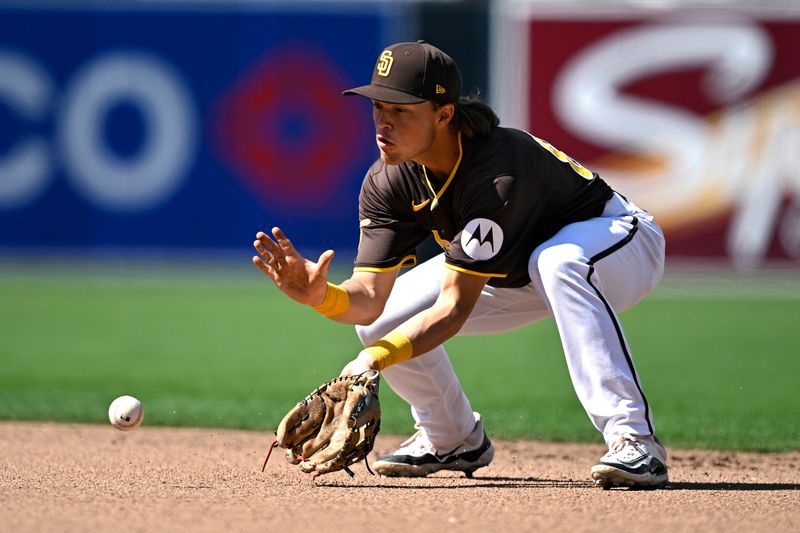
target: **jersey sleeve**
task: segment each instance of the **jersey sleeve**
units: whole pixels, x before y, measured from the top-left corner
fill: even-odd
[[[416,248],[429,234],[419,223],[403,212],[403,192],[401,188],[393,187],[385,172],[379,172],[375,174],[368,173],[363,183],[359,197],[360,236],[354,271],[380,272],[394,270],[399,268],[416,264]]]
[[[537,223],[544,208],[543,192],[530,180],[505,175],[489,180],[481,180],[482,186],[465,190],[459,201],[462,205],[461,228],[446,251],[446,266],[454,270],[492,278],[504,278],[511,273],[521,254],[527,253],[525,235],[529,234]]]

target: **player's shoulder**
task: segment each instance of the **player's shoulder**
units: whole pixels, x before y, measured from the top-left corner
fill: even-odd
[[[377,184],[387,182],[392,182],[402,180],[413,179],[416,175],[422,173],[418,164],[410,161],[395,165],[386,164],[382,159],[378,158],[368,169],[365,176],[365,181],[369,181]]]
[[[387,165],[381,160],[383,159],[377,158],[368,169],[365,175],[365,181],[374,181],[383,177],[386,171]]]
[[[391,165],[387,164],[379,158],[371,165],[366,174],[362,186],[362,190],[368,193],[392,197],[401,196],[406,197],[414,182],[420,180],[421,171],[418,164],[411,162],[406,162],[396,165]]]
[[[470,154],[470,159],[477,163],[508,160],[508,157],[518,152],[526,152],[530,149],[531,143],[535,143],[534,139],[526,132],[515,128],[497,127],[485,134],[474,138],[463,140],[465,151]]]
[[[496,127],[489,132],[478,137],[464,140],[465,162],[465,171],[473,176],[494,177],[500,175],[516,175],[523,161],[529,161],[531,149],[532,137],[525,132],[514,128]]]
[[[496,152],[505,153],[520,149],[525,150],[536,143],[532,135],[525,131],[519,129],[506,127],[496,127],[486,134],[470,141],[478,152],[494,153]]]

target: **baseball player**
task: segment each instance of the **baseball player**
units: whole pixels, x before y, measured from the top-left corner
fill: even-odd
[[[609,450],[590,471],[598,486],[661,487],[668,481],[666,451],[655,436],[652,412],[634,366],[617,314],[644,298],[663,276],[664,235],[652,216],[609,187],[601,178],[545,140],[525,131],[501,127],[492,109],[478,99],[461,97],[460,69],[448,55],[426,41],[389,45],[377,60],[370,84],[343,93],[370,98],[380,158],[366,172],[359,199],[361,237],[352,277],[338,285],[328,282],[328,270],[334,251],[325,251],[315,263],[302,257],[279,227],[257,235],[254,263],[288,296],[339,322],[354,324],[365,347],[343,370],[344,375],[379,369],[390,386],[409,404],[418,431],[395,452],[372,463],[375,470],[385,476],[422,476],[445,469],[471,473],[491,462],[495,449],[484,431],[481,415],[473,411],[442,345],[452,336],[496,333],[552,317],[557,325],[573,386],[592,423],[602,433]],[[398,277],[400,268],[416,264],[415,248],[431,233],[444,252]]]

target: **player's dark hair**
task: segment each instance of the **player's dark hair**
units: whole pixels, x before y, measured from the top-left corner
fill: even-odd
[[[475,92],[473,95],[460,97],[458,102],[455,107],[455,114],[453,120],[454,126],[465,136],[471,138],[481,136],[488,133],[499,125],[500,120],[490,106],[481,99],[479,93]]]

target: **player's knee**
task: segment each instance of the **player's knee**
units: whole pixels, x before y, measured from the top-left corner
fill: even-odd
[[[535,250],[529,261],[529,274],[534,282],[538,281],[545,288],[550,287],[585,277],[589,268],[588,262],[577,246],[565,244],[563,245],[547,247]]]

